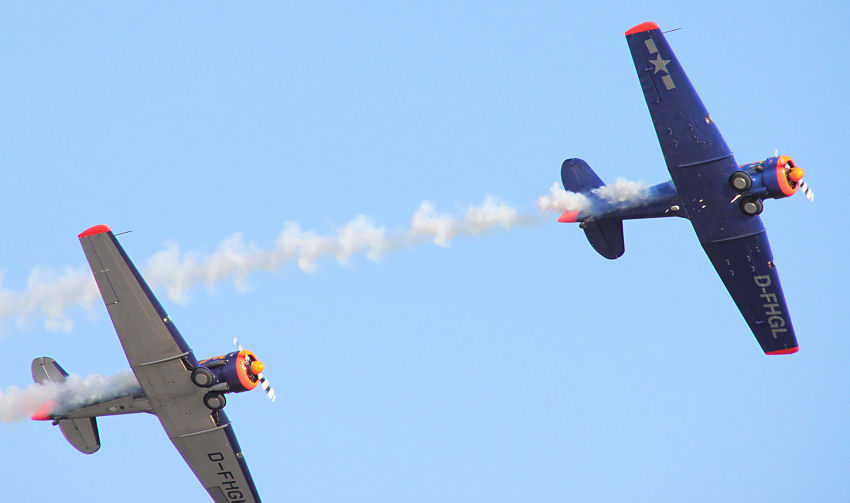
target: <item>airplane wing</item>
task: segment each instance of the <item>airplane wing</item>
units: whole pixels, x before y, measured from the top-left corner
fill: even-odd
[[[259,503],[260,499],[231,425],[224,411],[220,410],[212,415],[217,426],[207,430],[172,437],[173,443],[216,503],[251,502]]]
[[[626,32],[627,41],[644,95],[666,162],[675,182],[692,167],[700,164],[728,158],[732,154],[684,71],[657,24],[653,23],[643,23]]]
[[[798,351],[798,345],[794,332],[766,233],[757,234],[732,240],[704,243],[703,247],[740,311],[747,322],[765,354],[788,354]]]
[[[641,86],[668,170],[701,242],[732,238],[764,231],[760,217],[745,217],[730,201],[736,194],[728,183],[729,176],[738,169],[735,159],[656,23],[644,23],[626,31],[626,37]]]
[[[738,169],[735,159],[657,24],[648,21],[632,28],[625,34],[645,99],[669,172],[700,242],[764,351],[771,354],[796,351],[797,345],[762,221],[758,216],[746,216],[732,202],[737,194],[728,183],[729,177]]]
[[[173,443],[215,502],[260,502],[256,489],[227,417],[222,411],[213,413],[203,404],[203,396],[208,390],[194,385],[190,378],[191,370],[198,365],[193,353],[109,228],[101,224],[85,231],[78,236],[105,304],[131,367],[150,402],[152,412],[156,414]]]

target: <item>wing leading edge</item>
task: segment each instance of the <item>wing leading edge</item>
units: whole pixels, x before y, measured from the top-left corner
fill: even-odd
[[[172,442],[215,502],[260,502],[257,491],[230,423],[223,411],[213,413],[203,403],[203,396],[207,390],[194,385],[190,378],[191,370],[198,365],[195,356],[109,228],[100,224],[78,235],[105,304],[131,367],[150,402],[152,412],[156,414]]]

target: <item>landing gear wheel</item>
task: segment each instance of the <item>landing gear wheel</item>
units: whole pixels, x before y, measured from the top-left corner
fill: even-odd
[[[222,393],[211,391],[206,394],[203,399],[205,406],[212,410],[220,410],[226,405],[226,401],[225,397]]]
[[[200,387],[208,387],[212,385],[214,381],[214,377],[212,372],[205,367],[197,367],[192,371],[191,375],[191,379],[194,384]]]
[[[729,182],[733,189],[739,192],[745,192],[749,190],[752,186],[753,181],[751,177],[747,172],[737,171],[730,176]]]
[[[761,200],[756,198],[745,198],[740,205],[741,211],[746,215],[751,216],[755,216],[760,214],[763,210],[763,204]]]

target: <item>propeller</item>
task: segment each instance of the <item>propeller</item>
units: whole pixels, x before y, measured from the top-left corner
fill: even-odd
[[[811,202],[813,202],[813,197],[814,199],[813,193],[809,186],[804,182],[800,182],[800,188],[804,193],[806,198]]]
[[[269,383],[263,375],[264,365],[259,360],[255,360],[250,363],[251,372],[256,375],[262,387],[271,401],[275,401],[276,395]],[[240,352],[244,349],[238,342],[238,338],[234,337],[233,344],[237,347]]]
[[[812,203],[814,197],[813,193],[806,183],[802,181],[805,174],[804,170],[796,166],[790,161],[788,161],[785,166],[785,175],[792,184],[799,184],[799,189],[802,190],[808,200]]]

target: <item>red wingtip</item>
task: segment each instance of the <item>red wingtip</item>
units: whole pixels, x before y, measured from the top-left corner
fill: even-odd
[[[577,215],[581,212],[577,211],[566,211],[558,218],[558,222],[565,223],[576,222]]]
[[[100,224],[102,225],[97,225],[90,228],[79,234],[78,237],[81,238],[90,236],[111,231],[110,227]]]
[[[43,404],[39,410],[34,413],[31,417],[32,420],[51,420],[50,414],[57,403],[53,401],[48,401]]]
[[[798,346],[794,346],[796,347],[779,350],[767,352],[764,354],[769,355],[775,355],[792,354],[797,352],[799,348]]]
[[[633,27],[624,33],[625,35],[629,35],[642,32],[661,28],[654,22],[645,22],[640,24]]]

